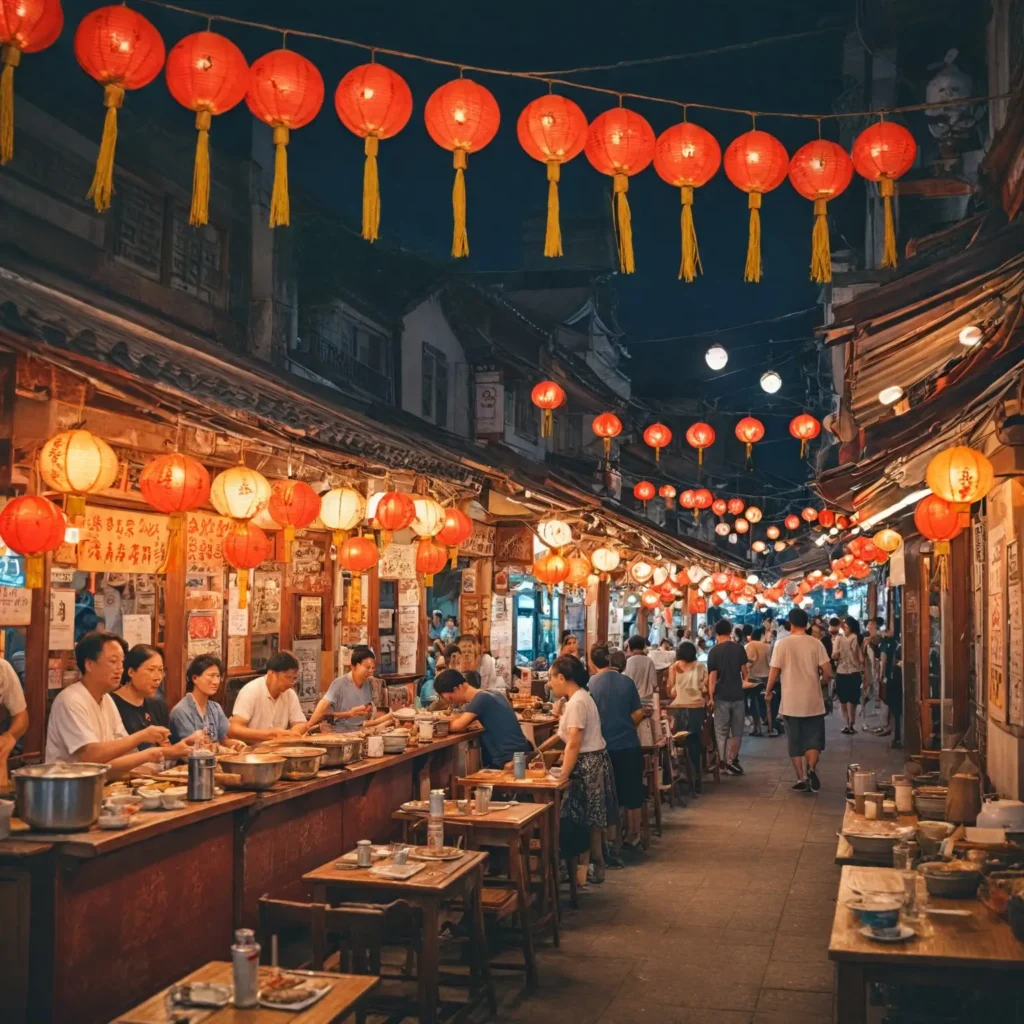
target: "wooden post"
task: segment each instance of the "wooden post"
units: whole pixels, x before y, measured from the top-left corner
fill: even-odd
[[[49,625],[52,554],[48,553],[44,556],[42,586],[31,593],[31,625],[27,628],[24,689],[29,717],[29,727],[23,742],[23,749],[26,755],[37,754],[42,758],[45,748],[45,735],[48,689]]]
[[[951,541],[949,576],[950,591],[944,605],[942,628],[945,694],[952,704],[952,720],[949,725],[954,733],[963,734],[969,726],[969,699],[968,684],[970,669],[972,595],[971,591],[972,531],[968,528]]]
[[[13,471],[13,438],[14,410],[16,398],[17,358],[14,353],[0,353],[0,494],[11,494],[11,483]]]
[[[610,586],[608,581],[603,579],[598,583],[596,604],[597,608],[597,620],[596,639],[598,643],[607,643],[609,630],[610,594]]]
[[[921,554],[921,538],[915,538],[905,543],[905,561],[906,583],[904,587],[902,610],[902,647],[904,686],[904,714],[903,718],[904,746],[907,756],[921,751],[921,734],[920,697],[922,674],[927,664],[927,658],[922,663],[922,645],[921,634],[927,619],[927,588],[922,586],[922,576],[927,570],[927,558]]]
[[[170,561],[171,567],[165,575],[164,584],[164,644],[166,676],[164,686],[167,706],[172,709],[184,695],[187,644],[185,634],[185,579],[187,519],[183,519],[179,530],[170,536],[169,543],[172,548]]]

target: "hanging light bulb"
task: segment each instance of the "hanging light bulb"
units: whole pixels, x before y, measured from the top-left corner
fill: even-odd
[[[827,538],[825,534],[821,534],[815,541],[816,546],[821,547],[826,543]]]
[[[705,355],[705,361],[710,368],[717,371],[723,369],[726,365],[728,361],[728,354],[724,347],[718,344],[714,344],[708,349]]]
[[[748,584],[755,585],[759,582],[759,578],[757,574],[751,573],[746,577],[746,581]]]
[[[884,405],[891,405],[898,401],[904,394],[902,387],[898,385],[893,385],[880,390],[878,397],[880,402]]]
[[[771,370],[764,373],[760,379],[760,386],[766,393],[773,394],[779,391],[782,385],[782,378],[776,371]]]
[[[970,325],[963,328],[959,333],[959,344],[969,347],[977,346],[983,339],[983,332],[977,325]]]
[[[735,533],[730,533],[728,537],[728,542],[731,544],[736,544],[738,541],[738,535]]]
[[[777,552],[781,552],[785,550],[787,546],[786,542],[781,540],[777,540],[774,545],[774,550]]]

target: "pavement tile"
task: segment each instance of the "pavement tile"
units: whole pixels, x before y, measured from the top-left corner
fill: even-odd
[[[833,993],[835,980],[834,964],[830,963],[801,963],[770,959],[762,982],[766,989],[782,989],[817,992]]]
[[[795,1013],[826,1015],[832,1013],[833,999],[831,991],[823,992],[784,989],[762,988],[756,1009],[760,1011],[785,1013],[791,1015]]]

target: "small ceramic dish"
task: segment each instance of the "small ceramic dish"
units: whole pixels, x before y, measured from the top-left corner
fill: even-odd
[[[162,791],[157,789],[145,788],[138,789],[138,795],[142,800],[142,806],[144,810],[159,810],[162,805],[161,801]]]
[[[101,814],[97,820],[97,824],[100,829],[107,830],[119,830],[127,828],[130,822],[130,818],[126,815],[122,814]]]
[[[873,930],[890,930],[897,926],[903,901],[901,897],[895,895],[891,897],[860,898],[848,901],[847,905],[856,915],[862,924]]]

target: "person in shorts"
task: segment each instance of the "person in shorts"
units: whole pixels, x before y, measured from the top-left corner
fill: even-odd
[[[738,756],[745,728],[745,688],[748,676],[748,658],[742,645],[731,638],[732,626],[728,619],[722,619],[715,625],[716,643],[708,655],[709,688],[710,702],[713,712],[718,753],[725,770],[732,775],[744,775]]]
[[[856,716],[857,708],[861,701],[862,682],[865,660],[859,622],[849,615],[842,623],[842,632],[833,640],[832,657],[836,671],[836,693],[846,725],[841,732],[850,735],[855,733]]]

